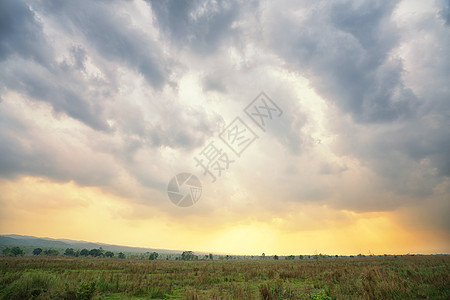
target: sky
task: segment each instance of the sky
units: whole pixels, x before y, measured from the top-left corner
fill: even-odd
[[[0,234],[19,234],[90,241],[132,246],[248,255],[335,254],[363,254],[450,253],[450,14],[450,2],[413,0],[393,1],[354,0],[322,1],[142,1],[88,1],[2,0],[0,10]],[[194,200],[187,206],[171,201],[174,195]]]

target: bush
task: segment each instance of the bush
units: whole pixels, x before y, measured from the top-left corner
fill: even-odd
[[[3,297],[3,299],[9,299],[13,300],[18,299],[18,300],[35,298],[42,294],[46,293],[50,284],[51,280],[50,276],[46,274],[36,273],[25,273],[16,280],[9,285],[5,290]]]
[[[73,248],[67,248],[64,253],[65,256],[75,256],[75,252]]]
[[[320,290],[310,295],[310,299],[315,300],[330,300],[333,299],[329,296],[327,294],[324,290]]]
[[[90,284],[86,282],[83,282],[78,290],[77,295],[77,300],[87,300],[92,299],[93,296],[96,289],[96,284],[93,282],[90,283]]]
[[[40,248],[35,248],[33,251],[33,255],[40,255],[43,250]]]
[[[259,291],[262,298],[263,299],[267,300],[274,299],[297,299],[293,290],[287,286],[283,285],[283,283],[279,280],[276,281],[269,284],[270,283],[263,284],[259,286]]]
[[[47,249],[49,250],[44,250],[43,253],[48,256],[57,256],[59,255],[59,251],[52,249]]]
[[[149,259],[150,260],[156,260],[159,255],[157,254],[159,253],[154,252],[150,254]]]
[[[3,250],[3,254],[7,256],[23,256],[25,254],[23,250],[21,248],[17,247],[10,248],[8,247],[4,249]]]

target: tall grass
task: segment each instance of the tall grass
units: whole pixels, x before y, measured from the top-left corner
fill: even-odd
[[[170,298],[191,299],[349,299],[416,299],[420,298],[441,299],[450,299],[450,256],[431,257],[377,257],[338,259],[275,261],[271,260],[191,261],[144,260],[92,258],[0,257],[0,299],[118,299],[141,298],[166,299]]]

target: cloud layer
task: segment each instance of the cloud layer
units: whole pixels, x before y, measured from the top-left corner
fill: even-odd
[[[448,218],[450,191],[450,66],[449,3],[442,1],[307,1],[163,1],[83,1],[56,3],[42,0],[24,1],[7,0],[0,3],[0,168],[3,182],[23,184],[23,178],[41,178],[63,184],[71,181],[78,188],[93,187],[120,199],[125,211],[112,214],[127,220],[144,220],[158,215],[161,222],[200,222],[218,230],[235,224],[268,224],[295,235],[307,230],[324,230],[340,224],[355,225],[362,220],[354,216],[375,213],[390,215],[388,219],[410,233],[423,228],[434,234],[438,232],[448,237],[450,230]],[[236,117],[240,117],[258,134],[258,138],[213,184],[193,160],[211,140],[220,143],[217,135]],[[181,209],[171,204],[166,195],[167,183],[174,174],[187,171],[196,174],[203,183],[203,196],[193,208]],[[242,111],[262,90],[283,110],[283,115],[270,121],[265,133]],[[326,216],[321,222],[309,217],[321,212]],[[0,197],[4,204],[18,195]],[[450,249],[447,242],[438,249]],[[309,214],[294,213],[305,209]],[[275,226],[272,220],[283,220]]]

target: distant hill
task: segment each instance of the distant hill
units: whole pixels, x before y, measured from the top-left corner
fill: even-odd
[[[77,249],[92,249],[101,247],[105,250],[109,251],[135,253],[155,252],[169,254],[178,254],[183,251],[177,250],[158,249],[150,248],[132,247],[89,242],[83,241],[78,241],[66,239],[56,239],[44,237],[38,237],[12,234],[10,235],[0,235],[0,246],[34,247],[60,249],[72,248]]]

